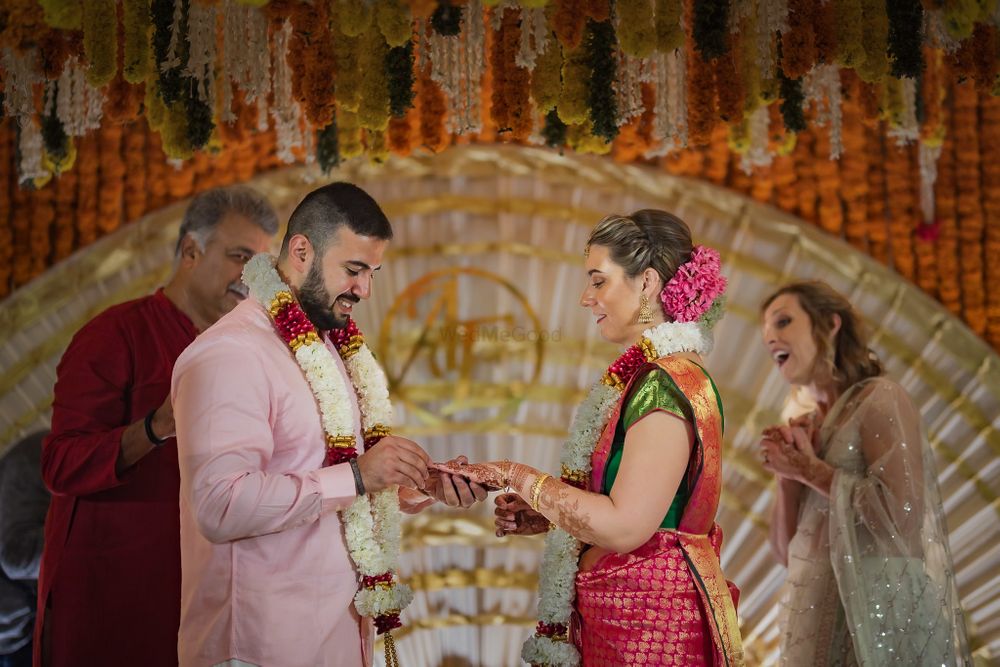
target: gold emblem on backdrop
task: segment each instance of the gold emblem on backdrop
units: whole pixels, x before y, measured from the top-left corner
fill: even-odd
[[[427,273],[413,282],[397,296],[383,320],[378,339],[377,351],[388,377],[394,400],[425,425],[448,431],[487,431],[499,424],[508,423],[541,371],[546,342],[561,339],[561,332],[544,330],[538,317],[526,298],[514,284],[500,276],[482,269],[457,267]]]

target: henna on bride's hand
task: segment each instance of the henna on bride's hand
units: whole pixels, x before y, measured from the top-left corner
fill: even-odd
[[[594,537],[590,515],[580,511],[580,500],[571,500],[571,493],[568,486],[558,483],[551,483],[547,479],[540,492],[539,507],[549,507],[555,510],[557,518],[556,524],[571,535],[587,543],[593,543]]]
[[[468,464],[459,466],[449,464],[448,467],[457,475],[478,483],[490,490],[494,491],[503,488],[504,484],[503,475],[502,471],[490,464]]]
[[[512,467],[512,473],[509,482],[512,489],[521,489],[529,476],[536,472],[534,469],[529,466],[515,462]]]

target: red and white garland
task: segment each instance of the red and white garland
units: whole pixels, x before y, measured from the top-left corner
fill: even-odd
[[[577,411],[561,455],[562,481],[582,489],[587,488],[591,470],[591,456],[622,392],[636,372],[647,363],[663,356],[685,351],[705,355],[711,350],[712,340],[708,327],[702,322],[667,322],[645,330],[638,343],[628,348],[607,370],[602,377],[592,388]],[[580,664],[580,654],[568,639],[567,634],[575,596],[575,583],[581,542],[560,527],[548,531],[541,567],[538,613],[539,619],[535,634],[526,641],[522,649],[521,659],[532,665],[575,666]]]
[[[275,267],[275,259],[269,254],[258,254],[249,261],[243,270],[243,282],[249,287],[250,293],[268,311],[278,333],[293,352],[318,403],[326,442],[325,466],[345,463],[357,457],[350,394],[330,349],[294,298],[291,288],[283,282]],[[351,506],[342,512],[348,549],[361,577],[361,584],[355,598],[355,607],[360,615],[373,618],[379,635],[401,626],[400,613],[413,599],[412,589],[396,580],[401,538],[400,514],[397,487],[391,487],[377,493],[358,497]],[[358,400],[366,450],[388,434],[392,416],[387,380],[353,321],[349,320],[347,328],[329,331],[329,338],[343,360]]]

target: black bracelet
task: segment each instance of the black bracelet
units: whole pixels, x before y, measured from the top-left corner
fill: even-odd
[[[146,436],[150,443],[157,447],[159,447],[166,443],[169,438],[162,438],[157,437],[152,428],[152,420],[157,409],[152,409],[146,416],[144,420],[144,424]]]
[[[357,494],[359,497],[365,495],[365,489],[363,481],[357,461],[357,459],[350,459],[349,462],[353,472],[356,489]]]

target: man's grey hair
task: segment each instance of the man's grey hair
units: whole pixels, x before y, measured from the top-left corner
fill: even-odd
[[[207,190],[195,196],[185,212],[179,233],[174,257],[180,258],[183,239],[190,235],[195,241],[200,249],[204,250],[216,228],[225,216],[231,212],[246,218],[270,235],[276,234],[279,226],[276,214],[266,199],[250,187],[241,184]]]

